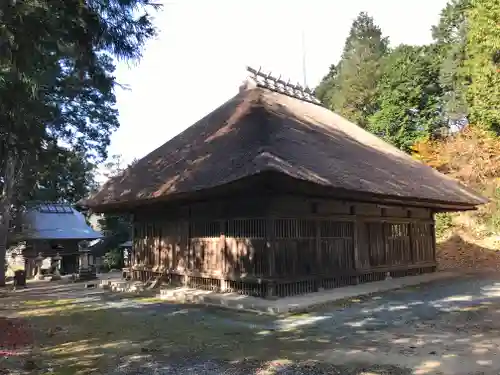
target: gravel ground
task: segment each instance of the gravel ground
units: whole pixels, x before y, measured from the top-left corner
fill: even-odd
[[[261,375],[282,374],[349,374],[364,375],[387,374],[500,374],[500,274],[441,281],[349,301],[319,308],[313,313],[292,316],[284,319],[192,306],[169,304],[152,300],[125,299],[95,291],[76,290],[74,286],[61,286],[33,288],[1,301],[0,315],[5,315],[17,306],[37,331],[51,333],[43,336],[45,353],[39,367],[45,370],[37,373],[54,375],[97,373],[91,366],[98,366],[101,373],[113,375],[126,374],[229,374]],[[96,342],[75,352],[64,344],[71,341],[75,347],[83,335],[88,342]],[[74,363],[80,360],[91,362],[76,369]]]

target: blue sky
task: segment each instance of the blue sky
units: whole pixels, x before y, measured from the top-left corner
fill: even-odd
[[[307,83],[312,89],[327,72],[330,65],[338,61],[352,21],[360,11],[366,11],[373,17],[393,46],[403,43],[412,44],[423,44],[431,41],[431,26],[437,22],[440,10],[445,6],[447,0],[288,0],[209,0],[173,0],[163,2],[163,10],[155,16],[155,22],[160,31],[159,37],[147,43],[142,61],[136,66],[119,65],[116,73],[119,82],[130,87],[127,91],[119,89],[117,96],[121,127],[112,137],[109,155],[121,154],[125,162],[141,157],[158,147],[233,96],[246,75],[245,69],[247,65],[258,67],[298,82],[303,82],[302,55],[302,32],[305,36]]]

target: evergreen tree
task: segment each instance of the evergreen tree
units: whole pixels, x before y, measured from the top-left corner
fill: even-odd
[[[119,126],[115,104],[114,88],[116,83],[113,73],[115,66],[114,59],[119,58],[132,61],[139,58],[145,41],[156,34],[148,10],[156,7],[147,0],[110,0],[105,2],[98,0],[4,0],[0,6],[0,131],[0,286],[5,282],[4,266],[7,236],[12,210],[20,200],[19,193],[31,174],[40,172],[46,168],[44,154],[50,150],[51,144],[64,144],[68,150],[97,160],[105,157],[110,135]]]
[[[374,104],[375,91],[380,73],[381,58],[386,54],[388,46],[388,40],[382,36],[382,31],[368,14],[361,12],[351,26],[350,32],[345,44],[341,60],[336,68],[338,72],[335,77],[329,99],[329,107],[336,112],[362,127],[366,127],[368,123],[368,117],[376,111]]]
[[[471,5],[468,15],[467,46],[467,56],[466,67],[470,80],[467,95],[470,111],[470,122],[475,126],[480,126],[486,130],[490,130],[498,134],[500,133],[500,0],[471,0]]]
[[[437,55],[440,63],[440,83],[443,93],[442,99],[443,107],[443,115],[448,122],[450,126],[454,126],[463,127],[467,122],[467,118],[469,111],[466,96],[467,88],[469,81],[465,68],[467,36],[467,14],[470,4],[469,0],[452,0],[441,12],[439,24],[433,27],[433,37],[439,50]]]
[[[440,106],[441,91],[439,84],[439,65],[436,61],[436,50],[433,46],[421,47],[402,45],[392,51],[384,60],[382,74],[377,87],[376,96],[377,112],[370,116],[368,130],[379,136],[403,150],[409,152],[415,141],[424,136],[432,136],[442,126]]]
[[[316,88],[314,93],[317,98],[322,102],[322,104],[328,107],[331,102],[333,94],[337,88],[336,84],[337,80],[338,70],[336,64],[331,64],[328,74],[324,77],[320,83]]]
[[[94,178],[95,172],[95,165],[82,153],[67,149],[54,144],[40,154],[40,164],[47,167],[42,170],[38,170],[34,169],[31,174],[26,173],[21,186],[21,191],[18,197],[21,202],[28,201],[40,201],[63,202],[71,204],[75,204],[80,200],[87,197],[96,187],[96,183]]]

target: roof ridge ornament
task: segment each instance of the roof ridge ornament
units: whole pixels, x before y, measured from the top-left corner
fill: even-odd
[[[286,81],[283,80],[281,75],[277,78],[273,76],[271,72],[263,73],[261,67],[257,70],[249,66],[248,65],[247,70],[250,74],[249,78],[256,82],[257,87],[265,88],[303,101],[322,106],[322,103],[313,95],[313,91],[308,87],[303,87],[298,83],[295,85],[291,83],[290,78]]]

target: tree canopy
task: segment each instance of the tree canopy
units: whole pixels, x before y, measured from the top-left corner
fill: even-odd
[[[468,14],[468,24],[466,49],[467,57],[465,64],[470,82],[467,92],[467,98],[469,105],[469,111],[470,121],[485,129],[500,134],[500,0],[470,0],[471,4]]]
[[[22,1],[5,0],[0,7],[0,115],[0,284],[4,283],[3,266],[7,234],[12,208],[24,198],[34,194],[33,189],[44,184],[51,184],[57,188],[62,187],[63,181],[54,178],[57,172],[80,175],[77,179],[82,183],[87,178],[91,162],[96,162],[105,158],[110,135],[119,127],[114,90],[117,83],[113,73],[117,59],[135,61],[140,58],[145,42],[156,34],[150,12],[159,7],[148,0],[26,0]],[[75,189],[66,186],[67,198],[76,199]],[[28,189],[23,192],[20,187]]]
[[[377,85],[376,96],[373,100],[378,110],[370,116],[368,129],[404,151],[410,151],[413,144],[422,137],[434,134],[441,125],[440,100],[441,90],[438,83],[439,73],[439,66],[435,60],[435,50],[431,47],[422,47],[402,45],[394,49],[384,60],[382,65],[383,69]]]
[[[344,46],[342,57],[339,63],[331,66],[330,70],[316,90],[318,97],[324,105],[363,127],[368,126],[368,117],[375,112],[374,99],[378,80],[380,76],[380,62],[387,51],[388,39],[383,37],[381,29],[375,24],[373,19],[366,13],[362,12],[357,16],[352,25]]]
[[[380,29],[369,15],[362,13],[354,20],[340,60],[333,64],[314,92],[325,106],[372,132],[405,151],[410,152],[415,143],[425,139],[436,138],[455,132],[468,124],[500,134],[500,32],[498,26],[500,15],[500,2],[496,0],[451,0],[441,12],[438,23],[432,27],[433,43],[423,46],[402,45],[390,48]]]

